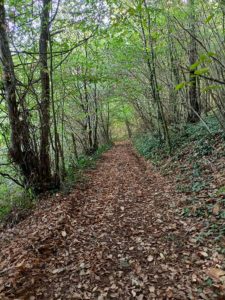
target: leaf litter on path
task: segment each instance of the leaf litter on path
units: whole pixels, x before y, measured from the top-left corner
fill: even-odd
[[[223,257],[215,255],[197,243],[192,236],[192,226],[177,213],[177,206],[180,199],[173,186],[168,182],[148,164],[136,154],[128,143],[119,143],[112,149],[105,153],[95,169],[88,172],[88,182],[81,188],[77,187],[69,196],[58,195],[42,202],[32,215],[13,228],[0,233],[1,243],[0,270],[0,299],[95,299],[99,300],[110,299],[135,299],[139,300],[150,299],[216,299],[224,293],[224,286],[222,264]]]

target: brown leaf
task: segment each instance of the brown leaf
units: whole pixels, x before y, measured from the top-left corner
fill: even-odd
[[[63,237],[66,237],[67,235],[66,231],[62,231],[61,234]]]
[[[196,274],[192,274],[192,282],[197,282],[197,275]]]
[[[57,274],[62,272],[66,269],[64,268],[60,268],[52,270],[51,274],[52,273],[53,274]]]
[[[203,258],[207,258],[208,257],[208,253],[203,251],[200,251],[199,254],[199,256]]]
[[[213,208],[212,212],[214,215],[218,215],[220,211],[220,207],[219,204],[215,204]]]
[[[149,289],[150,293],[155,293],[155,287],[154,286],[150,286]]]
[[[225,271],[222,270],[218,268],[212,268],[214,267],[210,268],[209,268],[206,273],[207,273],[208,276],[217,281],[225,282]]]
[[[173,289],[170,287],[168,287],[166,291],[166,294],[168,298],[169,299],[173,298]]]
[[[74,300],[75,299],[82,299],[82,296],[78,293],[74,292],[76,293],[73,293]]]
[[[148,262],[152,262],[154,259],[155,258],[151,255],[149,255],[147,259]]]

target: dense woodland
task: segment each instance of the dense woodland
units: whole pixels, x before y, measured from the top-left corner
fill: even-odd
[[[110,299],[164,300],[168,299],[187,300],[225,300],[225,4],[224,0],[0,0],[0,299],[75,299],[106,300]]]
[[[0,103],[1,182],[3,187],[18,185],[36,194],[60,187],[70,172],[75,172],[80,157],[93,155],[104,145],[109,144],[115,139],[124,139],[133,137],[141,133],[153,136],[168,149],[168,155],[174,151],[173,136],[180,133],[186,124],[201,122],[210,134],[210,129],[204,117],[208,115],[216,117],[223,131],[225,114],[224,107],[224,74],[225,62],[224,58],[225,2],[221,0],[216,1],[186,0],[173,1],[135,0],[129,1],[109,0],[85,1],[67,0],[18,1],[0,0],[0,56],[1,60]]]

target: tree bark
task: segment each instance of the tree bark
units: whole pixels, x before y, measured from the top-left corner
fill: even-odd
[[[6,29],[7,28],[5,14],[4,2],[0,0],[0,58],[3,69],[3,79],[5,92],[5,96],[8,108],[8,113],[10,128],[11,129],[10,140],[9,154],[13,162],[18,166],[23,177],[23,183],[24,187],[33,187],[38,180],[38,159],[34,149],[33,148],[30,136],[30,127],[29,125],[27,108],[23,104],[24,98],[17,98],[16,89],[16,79],[12,57]]]
[[[94,100],[95,112],[94,129],[93,146],[93,152],[96,152],[98,149],[98,104],[97,89],[97,85],[95,82],[94,91]]]
[[[188,113],[188,117],[187,121],[193,123],[197,122],[199,119],[197,115],[201,115],[201,110],[199,100],[198,79],[196,75],[195,74],[195,70],[196,72],[197,68],[191,68],[192,65],[196,62],[198,58],[196,36],[196,30],[195,5],[195,1],[193,0],[189,0],[190,16],[190,29],[192,33],[190,40],[189,60],[190,68],[189,80],[190,84],[189,91],[189,101],[191,108]]]
[[[13,62],[10,49],[8,38],[6,31],[6,24],[4,2],[0,0],[0,56],[1,62],[3,69],[3,79],[6,99],[8,107],[8,113],[11,130],[11,146],[10,153],[12,158],[14,162],[18,163],[22,160],[21,137],[22,132],[20,124],[19,111],[19,105],[17,101],[16,92],[16,79],[15,75]]]
[[[42,181],[49,185],[51,179],[50,156],[49,155],[50,141],[49,143],[50,129],[50,79],[48,65],[48,57],[47,53],[48,49],[49,33],[49,15],[51,0],[42,0],[43,5],[41,19],[41,31],[39,43],[40,72],[41,82],[41,100],[40,109],[41,121],[40,119],[41,125],[40,158],[40,170]]]

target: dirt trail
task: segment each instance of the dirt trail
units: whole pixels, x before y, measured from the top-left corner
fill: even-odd
[[[112,150],[107,152],[99,162],[96,169],[88,172],[88,179],[87,183],[79,185],[70,196],[56,196],[39,206],[32,215],[12,229],[1,234],[0,279],[0,299],[96,299],[100,300],[111,299],[214,299],[212,295],[201,294],[198,289],[202,276],[198,261],[192,253],[200,250],[190,242],[190,228],[180,217],[176,211],[176,204],[179,199],[174,190],[166,180],[156,173],[135,155],[129,144],[124,143],[116,145]]]

